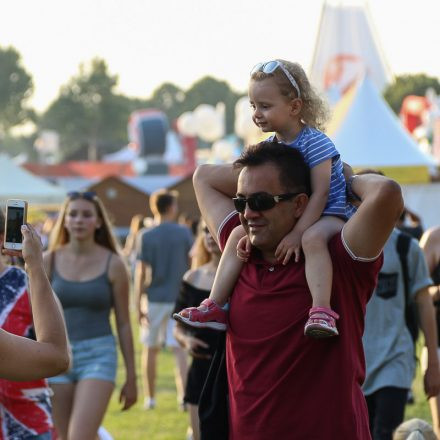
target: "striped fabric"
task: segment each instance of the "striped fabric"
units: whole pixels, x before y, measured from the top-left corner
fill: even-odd
[[[302,155],[307,165],[312,168],[329,159],[332,160],[330,189],[327,202],[322,215],[333,215],[347,219],[351,217],[357,209],[346,201],[346,186],[343,174],[343,164],[339,154],[330,138],[320,131],[306,125],[301,131],[293,142],[287,145],[293,148],[297,149]]]

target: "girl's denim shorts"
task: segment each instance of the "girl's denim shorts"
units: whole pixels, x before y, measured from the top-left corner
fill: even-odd
[[[63,374],[48,379],[50,384],[60,384],[75,383],[85,379],[96,379],[108,381],[115,383],[117,364],[117,352],[115,339],[113,335],[110,335],[78,341],[71,341],[72,359],[72,364],[70,370]]]

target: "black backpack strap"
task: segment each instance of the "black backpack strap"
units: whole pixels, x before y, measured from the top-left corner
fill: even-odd
[[[410,283],[407,257],[412,238],[410,235],[400,232],[398,236],[396,247],[397,252],[398,252],[401,264],[404,285],[405,299],[405,322],[415,346],[419,333],[419,325],[418,308],[416,302],[411,300],[410,295]]]
[[[405,233],[400,232],[398,236],[397,241],[396,248],[399,256],[402,269],[403,279],[404,283],[405,299],[405,308],[407,308],[410,299],[409,296],[410,295],[409,288],[409,277],[408,264],[407,257],[412,237]]]

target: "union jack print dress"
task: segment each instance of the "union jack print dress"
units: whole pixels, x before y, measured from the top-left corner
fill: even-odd
[[[38,380],[23,382],[16,382],[0,379],[0,440],[23,440],[53,430],[53,425],[51,413],[50,392],[46,380]],[[0,327],[5,330],[16,335],[34,338],[32,318],[27,286],[27,277],[24,271],[16,267],[8,267],[0,276]]]

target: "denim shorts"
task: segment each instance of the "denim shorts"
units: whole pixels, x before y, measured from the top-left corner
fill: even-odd
[[[85,379],[99,379],[115,383],[117,364],[117,352],[115,339],[113,335],[110,335],[78,341],[71,341],[72,359],[72,364],[70,370],[66,373],[48,379],[50,384],[61,384],[76,383]]]

